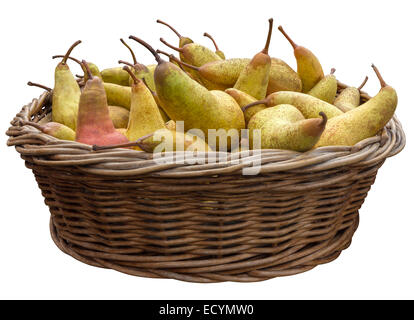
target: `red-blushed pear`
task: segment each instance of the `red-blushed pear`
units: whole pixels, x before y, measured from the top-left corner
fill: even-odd
[[[116,130],[110,117],[105,90],[101,79],[95,76],[93,76],[86,61],[82,61],[87,71],[89,80],[87,81],[80,97],[78,117],[76,132],[76,141],[82,143],[92,145],[106,145],[119,144],[128,142],[127,138]]]

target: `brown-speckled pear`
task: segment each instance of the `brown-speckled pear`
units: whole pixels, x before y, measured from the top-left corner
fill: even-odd
[[[108,106],[110,116],[115,128],[127,128],[128,123],[129,119],[129,114],[130,114],[129,110],[123,107],[117,106]]]
[[[81,143],[93,145],[106,145],[119,144],[128,142],[127,138],[116,130],[110,117],[105,90],[101,79],[92,75],[87,65],[86,61],[83,61],[88,73],[89,80],[87,81],[80,97],[78,117],[76,132],[76,141]]]
[[[266,44],[263,50],[254,56],[247,66],[242,70],[237,81],[233,87],[250,95],[259,100],[260,100],[266,97],[269,80],[271,64],[271,59],[268,53],[272,33],[273,25],[273,20],[272,17],[269,21],[269,27]]]
[[[60,123],[54,122],[50,122],[43,124],[41,124],[33,122],[26,121],[22,124],[32,126],[36,128],[42,132],[49,135],[61,140],[75,141],[75,131],[68,127]]]
[[[249,64],[250,59],[246,58],[233,58],[225,60],[210,62],[200,67],[196,67],[182,62],[180,62],[184,67],[192,69],[198,72],[198,75],[202,78],[226,88],[232,88],[235,84],[240,75],[241,71]],[[288,64],[281,60],[276,58],[271,58],[271,65],[269,77],[269,81],[267,91],[267,95],[279,91],[292,91],[301,92],[302,88],[302,83],[299,76]]]
[[[122,69],[122,67],[113,67],[115,68],[110,68],[102,70],[101,72],[102,80],[106,83],[111,83],[123,86],[128,86],[129,84],[129,74]]]
[[[375,135],[392,119],[398,103],[398,99],[396,91],[392,87],[387,85],[377,69],[374,65],[372,66],[378,77],[382,87],[377,95],[362,105],[340,116],[330,119],[327,124],[326,129],[316,147],[331,146],[352,146],[365,139]]]
[[[247,105],[257,101],[257,99],[242,91],[232,88],[230,88],[225,90],[225,92],[233,97],[239,105],[242,108]],[[267,108],[266,106],[262,104],[263,105],[258,105],[247,109],[244,113],[245,121],[246,124],[248,124],[251,118],[257,113]]]
[[[308,49],[302,46],[298,46],[287,34],[281,26],[278,27],[280,31],[286,38],[290,43],[294,49],[294,53],[297,63],[297,71],[302,81],[302,92],[306,93],[310,90],[324,77],[324,73],[321,65],[319,61],[315,55]]]
[[[281,91],[272,94],[266,97],[265,99],[254,102],[244,107],[243,110],[245,111],[249,108],[260,104],[264,104],[268,107],[276,106],[282,104],[289,104],[295,106],[307,119],[312,118],[317,118],[320,112],[324,112],[328,119],[338,116],[343,114],[343,112],[333,105],[314,97],[307,94],[296,92],[285,91]]]
[[[361,90],[365,85],[368,80],[368,77],[366,77],[363,82],[358,88],[354,87],[348,87],[343,90],[338,96],[335,100],[333,104],[337,107],[344,112],[347,112],[359,106],[360,104],[361,94]]]
[[[249,137],[251,141],[251,145],[254,146],[253,141],[254,135],[253,131],[260,128],[261,140],[261,149],[282,149],[303,152],[310,150],[318,141],[325,128],[327,118],[323,112],[319,115],[323,118],[305,119],[303,116],[293,105],[283,104],[259,112],[250,120],[248,127],[250,131]]]
[[[336,70],[332,67],[330,74],[325,76],[325,77],[318,82],[308,93],[308,94],[331,104],[334,102],[338,88],[337,84],[337,80],[334,74]]]
[[[130,75],[133,80],[133,83],[131,89],[131,104],[130,115],[126,135],[130,141],[134,141],[148,134],[150,134],[160,129],[166,128],[165,123],[159,111],[159,109],[154,99],[152,94],[142,80],[137,78],[133,72],[126,65],[124,68]]]
[[[215,53],[224,60],[226,59],[224,52],[219,49],[217,44],[215,40],[209,33],[205,32],[204,35],[204,36],[208,38],[212,41],[214,46],[216,50]]]
[[[52,118],[54,122],[57,122],[65,125],[75,131],[77,120],[79,103],[81,92],[80,88],[75,78],[71,72],[67,64],[68,57],[72,51],[82,41],[77,41],[71,46],[62,60],[57,66],[55,70],[55,81],[52,100]]]
[[[191,129],[198,129],[202,130],[207,138],[209,129],[239,130],[245,127],[243,113],[235,100],[232,104],[225,102],[225,103],[214,94],[192,79],[177,66],[162,59],[158,53],[148,44],[140,39],[130,35],[130,38],[135,40],[147,48],[153,54],[159,64],[155,70],[154,77],[157,95],[165,111],[172,120],[179,121],[184,121],[185,132]]]

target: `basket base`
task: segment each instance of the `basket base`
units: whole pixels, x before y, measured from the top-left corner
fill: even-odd
[[[69,243],[60,236],[51,216],[50,222],[50,230],[53,241],[60,250],[78,260],[89,265],[102,268],[111,269],[130,275],[141,277],[152,278],[173,279],[187,282],[206,283],[213,283],[229,281],[236,282],[258,282],[274,278],[294,275],[308,271],[319,265],[328,263],[339,257],[343,250],[347,249],[351,244],[353,236],[359,225],[359,215],[357,211],[354,215],[352,224],[347,228],[338,232],[335,237],[306,250],[309,254],[302,256],[304,264],[299,266],[297,258],[294,264],[289,262],[282,264],[277,262],[269,263],[269,267],[260,266],[260,269],[246,268],[245,273],[232,274],[224,272],[220,273],[193,274],[172,272],[167,269],[146,269],[127,266],[109,261],[105,259],[105,253],[100,253],[81,248],[75,244]]]

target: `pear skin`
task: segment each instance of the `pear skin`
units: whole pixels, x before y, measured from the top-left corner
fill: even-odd
[[[110,117],[105,90],[101,79],[95,76],[95,78],[88,70],[89,79],[86,83],[81,95],[79,103],[78,122],[76,130],[76,141],[86,144],[95,145],[108,145],[125,143],[129,142],[127,138],[116,130]],[[86,62],[85,65],[88,69]]]
[[[303,152],[310,150],[316,144],[325,128],[327,119],[325,115],[321,113],[322,118],[312,119],[301,119],[300,113],[294,112],[295,107],[288,105],[281,105],[264,110],[256,114],[251,120],[248,127],[250,131],[250,139],[253,139],[253,129],[260,129],[261,137],[261,149],[282,149]]]
[[[80,88],[75,78],[71,72],[67,64],[68,57],[69,57],[72,50],[81,42],[77,40],[70,48],[62,60],[57,66],[55,70],[55,82],[52,100],[52,118],[54,122],[57,122],[65,125],[73,130],[76,130],[76,125],[78,113],[79,103],[81,92]]]
[[[338,88],[337,84],[337,80],[334,74],[335,70],[336,69],[332,69],[330,74],[325,76],[325,77],[316,84],[308,93],[310,95],[326,102],[333,104],[335,99]]]
[[[246,106],[242,109],[245,111],[249,108],[259,104],[264,104],[268,107],[270,107],[282,104],[289,104],[294,106],[304,115],[306,119],[314,118],[318,117],[320,112],[324,112],[328,119],[338,116],[342,115],[344,113],[333,105],[314,97],[307,94],[296,92],[285,91],[281,91],[272,94],[266,97],[265,99],[257,101]]]
[[[108,83],[104,82],[104,87],[108,101],[107,101],[109,105],[121,106],[129,110],[131,105],[131,87],[127,86],[124,86],[112,83]],[[129,84],[129,79],[128,82]]]
[[[324,77],[324,73],[321,65],[319,61],[315,55],[308,49],[304,47],[297,45],[287,34],[281,26],[278,27],[280,31],[290,43],[294,49],[294,53],[297,63],[297,72],[302,81],[302,92],[307,93]]]
[[[227,99],[225,103],[214,94],[192,79],[183,71],[175,65],[162,59],[158,53],[149,45],[140,39],[133,36],[129,37],[144,46],[153,54],[157,61],[158,65],[154,73],[154,79],[156,88],[156,92],[164,110],[173,121],[184,121],[185,132],[191,129],[201,129],[207,137],[209,129],[239,130],[245,127],[243,112],[241,110],[236,101],[229,96],[233,102],[231,105]]]
[[[234,88],[247,93],[257,99],[260,100],[266,97],[269,80],[271,64],[271,59],[268,53],[273,26],[273,19],[269,19],[269,29],[266,44],[263,50],[254,56],[247,66],[243,69],[234,87]]]
[[[241,108],[249,104],[258,101],[255,98],[242,91],[232,88],[230,88],[225,90],[226,93],[230,95],[234,98]],[[247,109],[244,113],[245,120],[246,124],[249,123],[250,119],[258,112],[263,110],[267,108],[265,105],[261,104]]]
[[[116,67],[114,68],[110,68],[102,70],[101,73],[102,80],[106,83],[111,83],[116,84],[122,86],[129,86],[129,74],[120,67]]]
[[[297,73],[286,63],[283,60],[275,58],[271,58],[271,65],[269,77],[269,81],[266,95],[272,94],[272,93],[280,91],[289,91],[302,92],[302,83],[301,79]]]
[[[126,108],[118,106],[108,106],[109,110],[110,117],[113,123],[115,128],[127,128],[129,117],[130,112]]]
[[[366,77],[363,83],[358,88],[354,87],[348,87],[343,90],[338,96],[335,100],[333,104],[337,107],[344,112],[347,112],[359,106],[361,97],[360,91],[365,85],[368,80],[368,77]]]
[[[365,139],[376,135],[382,129],[383,129],[393,116],[398,103],[398,99],[396,91],[392,87],[387,85],[381,76],[377,68],[373,64],[373,67],[380,81],[382,87],[378,94],[364,104],[343,114],[343,115],[330,119],[327,124],[326,129],[316,147],[331,146],[352,146]]]
[[[42,132],[49,135],[61,140],[75,141],[75,131],[68,127],[60,123],[54,122],[50,122],[43,124],[36,123],[32,122],[24,122],[25,125],[29,125],[34,127],[38,129]]]
[[[125,66],[125,70],[131,73],[131,77],[133,78],[134,82],[131,88],[131,107],[129,120],[126,135],[130,141],[134,141],[144,136],[152,133],[160,129],[166,128],[165,123],[159,111],[159,109],[154,99],[152,94],[143,81],[135,77],[135,75]]]

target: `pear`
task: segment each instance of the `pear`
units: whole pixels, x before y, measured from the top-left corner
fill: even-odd
[[[113,123],[115,128],[127,128],[130,112],[126,108],[118,106],[108,106],[110,117]]]
[[[76,132],[76,141],[81,143],[93,145],[104,145],[119,144],[128,142],[127,138],[116,130],[110,117],[105,90],[102,81],[99,77],[93,76],[90,71],[87,63],[84,60],[83,63],[87,71],[89,80],[87,81],[80,97],[79,105],[79,109]]]
[[[234,98],[241,108],[245,107],[247,105],[257,101],[257,99],[242,91],[232,88],[230,88],[225,90],[226,93],[230,95]],[[260,104],[262,105],[257,105],[253,107],[249,108],[244,112],[245,122],[249,123],[250,119],[258,112],[263,110],[267,108],[266,105]]]
[[[158,63],[154,73],[154,78],[157,95],[161,103],[163,108],[171,119],[175,121],[184,121],[185,132],[191,129],[201,129],[206,137],[209,129],[222,129],[226,130],[235,129],[236,132],[245,127],[243,113],[235,100],[230,97],[224,101],[222,97],[218,98],[217,94],[211,92],[191,78],[177,66],[162,59],[158,53],[149,45],[140,39],[130,35],[130,38],[138,42],[149,50],[154,56]],[[231,134],[230,139],[235,135]]]
[[[102,77],[98,67],[94,63],[88,62],[89,67],[93,76],[96,76],[102,79]],[[87,73],[82,64],[81,61],[73,57],[70,56],[67,58],[79,64],[82,69],[84,73],[84,75],[83,79],[86,83],[87,79]],[[59,58],[64,58],[64,55],[56,55],[52,57],[52,59]]]
[[[279,30],[291,44],[294,50],[294,54],[297,62],[297,71],[302,81],[302,92],[306,93],[310,90],[324,77],[324,73],[321,65],[319,61],[315,55],[308,49],[302,46],[298,46],[287,34],[284,30],[282,26],[279,26]]]
[[[327,124],[326,129],[316,147],[331,146],[352,146],[361,141],[377,134],[392,118],[396,109],[398,102],[397,92],[392,87],[387,85],[376,67],[373,64],[372,66],[379,79],[381,85],[381,89],[377,95],[362,105],[340,116],[330,119]]]
[[[134,81],[131,88],[131,104],[130,115],[126,133],[127,138],[131,141],[134,141],[146,135],[154,132],[160,129],[166,128],[165,123],[160,113],[157,105],[150,91],[142,80],[138,79],[132,71],[127,66],[123,69],[130,73],[131,77]]]
[[[118,85],[118,84],[104,82],[104,84],[103,85],[106,93],[108,105],[112,105],[119,106],[123,107],[129,110],[130,109],[131,101],[131,87],[127,86]],[[127,74],[129,73],[125,71]],[[129,84],[129,79],[128,82]]]
[[[328,119],[338,116],[343,114],[343,112],[333,105],[314,97],[307,94],[296,92],[285,91],[282,91],[271,94],[264,99],[249,104],[242,108],[244,112],[251,107],[263,104],[270,107],[282,104],[289,104],[295,106],[307,119],[312,118],[317,118],[320,112],[324,112]]]
[[[187,44],[194,43],[192,42],[194,41],[187,37],[183,37],[177,30],[170,25],[163,21],[158,19],[156,22],[162,24],[166,26],[171,30],[178,36],[179,40],[179,46],[180,48]]]
[[[129,86],[129,78],[130,80],[129,74],[125,71],[124,71],[122,67],[113,67],[115,68],[110,68],[102,70],[101,72],[101,76],[104,83],[109,83],[116,84],[122,86]]]
[[[344,112],[347,112],[359,106],[361,97],[360,92],[361,90],[365,85],[368,80],[368,77],[366,77],[363,82],[358,88],[352,87],[348,87],[343,90],[338,96],[335,100],[333,104],[337,107]]]
[[[57,122],[65,125],[73,130],[76,130],[76,125],[79,103],[81,92],[79,85],[71,72],[67,64],[68,57],[72,51],[82,41],[77,41],[71,46],[62,60],[57,66],[55,70],[55,82],[52,100],[52,118],[54,122]]]
[[[172,131],[176,131],[176,124],[174,120],[170,120],[165,123],[166,128]]]
[[[336,70],[332,67],[330,74],[325,76],[325,77],[318,82],[308,93],[310,95],[320,99],[331,104],[334,102],[338,88],[337,84],[337,80],[334,74]]]
[[[310,150],[318,141],[325,128],[327,120],[325,114],[321,111],[322,118],[312,119],[304,119],[303,115],[293,106],[287,104],[283,104],[258,112],[250,121],[248,127],[250,132],[249,136],[251,140],[251,145],[254,146],[253,142],[255,129],[259,129],[261,136],[261,149],[282,149],[302,152]]]
[[[219,49],[217,44],[215,40],[209,33],[205,32],[204,35],[204,36],[208,38],[212,41],[214,46],[216,50],[215,52],[218,56],[224,60],[225,60],[225,54]]]
[[[272,32],[273,26],[273,19],[269,19],[269,27],[266,44],[263,50],[254,56],[247,66],[242,70],[237,81],[235,82],[234,88],[247,93],[257,99],[260,100],[266,97],[267,87],[268,87],[271,64],[271,59],[268,53]]]
[[[197,72],[201,79],[204,79],[216,84],[218,86],[220,85],[225,88],[230,88],[234,86],[241,73],[249,63],[251,59],[245,58],[235,58],[224,60],[211,62],[198,67],[180,61],[176,61],[188,69],[192,69]],[[300,78],[296,72],[287,64],[282,60],[275,58],[271,58],[271,66],[269,75],[269,79],[267,91],[267,95],[279,91],[292,91],[301,92],[302,88],[302,83]]]
[[[24,121],[23,124],[32,126],[44,133],[54,137],[58,139],[72,141],[76,140],[75,139],[75,131],[68,127],[60,123],[54,122],[50,122],[43,124],[36,123],[34,122]]]

